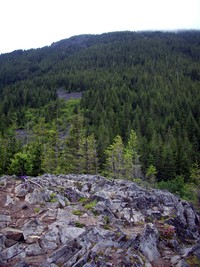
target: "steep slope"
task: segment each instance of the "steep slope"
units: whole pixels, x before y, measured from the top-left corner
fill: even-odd
[[[115,135],[121,135],[126,143],[132,128],[136,131],[139,143],[140,160],[145,174],[150,164],[156,167],[158,180],[167,180],[182,176],[188,182],[191,167],[195,163],[200,164],[200,108],[199,104],[200,100],[199,88],[200,80],[200,33],[193,31],[175,33],[151,32],[117,32],[98,35],[84,35],[72,37],[53,44],[49,47],[26,51],[18,51],[0,56],[0,114],[1,118],[0,125],[0,130],[2,134],[10,127],[27,127],[27,116],[34,108],[38,109],[57,99],[56,89],[61,89],[70,92],[83,92],[81,107],[86,120],[86,131],[94,133],[98,144],[98,152],[102,167],[105,160],[104,151],[112,142]],[[57,115],[53,114],[51,120]]]

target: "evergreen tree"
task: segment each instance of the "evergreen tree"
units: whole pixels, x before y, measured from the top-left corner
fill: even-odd
[[[124,150],[124,169],[125,177],[130,179],[137,178],[142,178],[141,167],[140,162],[139,164],[138,146],[137,138],[136,134],[134,130],[131,130],[127,145]]]
[[[79,111],[72,119],[70,126],[70,129],[69,136],[66,137],[66,141],[64,150],[62,154],[62,162],[65,161],[65,164],[61,163],[64,168],[66,172],[75,173],[83,173],[85,168],[86,162],[85,164],[86,159],[84,157],[84,148],[86,141],[85,129],[84,129],[83,125],[84,119],[83,115]]]
[[[10,174],[14,174],[19,176],[30,175],[32,174],[32,170],[33,166],[32,164],[31,155],[30,154],[26,154],[22,152],[18,152],[18,154],[17,152],[12,160],[11,158],[11,163],[8,170]]]
[[[114,138],[113,144],[112,144],[106,149],[105,153],[107,157],[106,159],[105,168],[105,174],[110,178],[116,179],[120,179],[124,178],[124,147],[123,142],[121,136],[120,137],[119,135]]]
[[[56,173],[59,165],[59,152],[60,154],[59,147],[59,139],[58,132],[55,125],[54,125],[52,129],[50,129],[47,133],[47,138],[48,138],[44,145],[43,150],[42,158],[41,162],[41,166],[42,170],[46,173]]]
[[[98,164],[97,147],[97,143],[95,139],[94,134],[90,134],[86,139],[85,146],[85,151],[84,155],[85,159],[85,173],[92,174],[97,174],[98,170]]]

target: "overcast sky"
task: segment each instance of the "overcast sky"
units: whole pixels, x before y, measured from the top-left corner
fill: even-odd
[[[50,44],[53,42],[70,37],[74,35],[85,34],[97,34],[106,32],[127,30],[131,31],[150,30],[200,29],[200,0],[0,0],[0,53],[10,52],[17,49],[25,49],[42,47]]]

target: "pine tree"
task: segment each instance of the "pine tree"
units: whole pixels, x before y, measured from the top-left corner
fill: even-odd
[[[105,153],[107,157],[106,160],[105,169],[105,173],[109,178],[118,179],[122,179],[124,176],[124,147],[123,142],[121,136],[120,137],[119,135],[114,138],[113,144],[112,144],[106,149]]]
[[[129,179],[137,178],[141,178],[142,177],[141,170],[141,166],[139,162],[138,147],[137,137],[135,131],[133,130],[131,130],[127,145],[124,150],[124,169],[125,177]]]
[[[154,186],[155,185],[156,177],[157,172],[155,167],[152,165],[150,165],[147,170],[146,176],[148,180],[148,182]]]
[[[11,163],[9,167],[9,172],[10,174],[14,174],[20,176],[27,175],[31,175],[32,173],[32,169],[33,167],[31,159],[31,155],[30,154],[26,154],[22,152],[17,152],[14,157],[11,161]]]
[[[47,173],[56,173],[59,165],[59,142],[59,135],[55,125],[46,133],[48,134],[48,138],[44,145],[43,153],[41,162],[42,170]]]
[[[66,137],[65,141],[65,145],[62,152],[61,159],[62,163],[60,164],[62,165],[65,172],[72,173],[83,173],[85,168],[85,164],[84,149],[86,141],[85,129],[84,129],[83,125],[84,119],[83,115],[82,115],[79,110],[78,114],[74,115],[74,116],[71,122],[69,136]]]
[[[89,174],[97,174],[98,170],[98,164],[97,147],[97,143],[94,134],[90,134],[86,139],[85,146],[84,158],[85,156],[85,172]]]

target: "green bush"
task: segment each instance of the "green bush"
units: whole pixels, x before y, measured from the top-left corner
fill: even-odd
[[[74,210],[72,213],[75,215],[80,216],[84,213],[80,210]]]
[[[185,184],[184,182],[184,178],[181,176],[176,177],[175,179],[167,181],[161,181],[158,183],[157,184],[157,188],[162,189],[166,189],[170,192],[174,194],[179,195],[181,197],[183,197],[185,192],[184,189]]]
[[[89,203],[84,206],[86,209],[92,209],[96,206],[97,202],[95,199],[94,201],[93,201]]]

